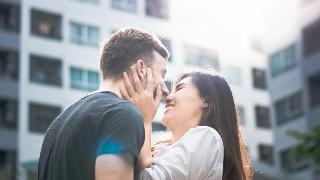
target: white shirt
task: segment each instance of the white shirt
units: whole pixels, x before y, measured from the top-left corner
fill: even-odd
[[[140,175],[139,180],[210,180],[222,180],[224,152],[223,143],[221,138],[217,131],[210,127],[204,126],[198,126],[189,130],[175,143],[171,145],[161,145],[155,148],[156,153],[154,159],[154,164],[150,167],[143,170]]]

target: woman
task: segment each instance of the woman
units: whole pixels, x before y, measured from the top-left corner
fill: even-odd
[[[232,93],[228,84],[222,76],[215,72],[211,71],[197,71],[181,75],[177,80],[170,94],[165,97],[166,107],[162,123],[172,132],[172,138],[170,143],[157,145],[155,149],[154,157],[152,157],[150,144],[151,134],[151,121],[149,117],[145,119],[146,140],[140,155],[143,169],[140,175],[139,179],[143,180],[148,179],[166,179],[178,180],[183,179],[196,180],[200,179],[207,180],[244,180],[251,179],[251,174],[249,162],[244,147],[239,127],[239,121]],[[126,88],[131,88],[131,93],[127,94],[127,91],[121,90],[123,97],[138,105],[139,110],[146,112],[147,107],[140,106],[147,100],[139,93],[132,93],[132,87],[128,79],[127,75],[124,76]],[[140,85],[135,83],[135,90],[142,88],[136,88]],[[133,71],[133,77],[137,77],[136,72]],[[152,75],[148,73],[149,78]]]

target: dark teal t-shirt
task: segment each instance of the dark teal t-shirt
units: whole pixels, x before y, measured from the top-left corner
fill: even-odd
[[[46,133],[43,143],[39,160],[38,169],[38,180],[95,180],[95,160],[99,155],[108,154],[112,154],[129,153],[134,159],[134,164],[135,172],[137,172],[137,160],[144,141],[144,132],[143,119],[141,114],[133,104],[120,98],[115,94],[108,91],[87,95],[72,105],[58,116],[49,127]]]

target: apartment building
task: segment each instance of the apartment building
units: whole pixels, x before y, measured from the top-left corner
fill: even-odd
[[[300,1],[296,15],[271,31],[270,35],[266,39],[266,45],[268,53],[268,69],[267,76],[272,106],[271,105],[272,123],[272,129],[274,136],[274,145],[272,146],[274,153],[274,160],[275,176],[284,179],[316,179],[320,178],[314,174],[315,168],[310,161],[305,158],[294,155],[290,153],[297,143],[296,139],[287,134],[287,130],[294,130],[304,132],[310,132],[315,126],[319,125],[319,91],[320,83],[319,79],[320,69],[319,43],[320,31],[320,5],[319,1]]]
[[[188,27],[177,27],[172,8],[172,1],[164,0],[64,0],[50,1],[28,0],[0,0],[0,56],[1,60],[0,75],[0,179],[12,179],[31,180],[37,177],[37,163],[45,131],[56,116],[78,99],[98,88],[101,80],[99,72],[99,48],[102,41],[121,27],[134,26],[153,32],[160,37],[169,50],[171,54],[167,67],[168,72],[166,84],[170,88],[173,81],[178,74],[188,71],[200,66],[210,65],[223,73],[230,83],[235,97],[241,121],[241,127],[249,153],[256,171],[268,172],[275,162],[271,119],[267,77],[266,73],[267,57],[256,41],[242,42],[234,46],[245,45],[243,54],[219,43],[229,35],[238,36],[242,35],[226,31],[225,35],[217,35],[217,44],[192,37],[187,33]],[[163,101],[155,118],[154,131],[161,131],[166,129],[160,122],[164,109]]]

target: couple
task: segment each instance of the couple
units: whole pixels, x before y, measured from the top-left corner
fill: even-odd
[[[68,108],[54,120],[46,132],[41,151],[38,167],[38,180],[130,180],[134,179],[177,180],[245,180],[251,178],[250,168],[241,137],[238,118],[232,94],[227,82],[218,73],[199,71],[183,74],[176,81],[170,93],[165,86],[164,79],[166,72],[166,64],[169,54],[166,48],[155,35],[136,28],[128,28],[116,32],[103,46],[100,64],[103,81],[99,90],[82,98]],[[151,145],[152,121],[159,105],[161,97],[166,101],[166,108],[163,119],[164,124],[172,133],[172,138],[168,141],[157,144],[152,152]]]

